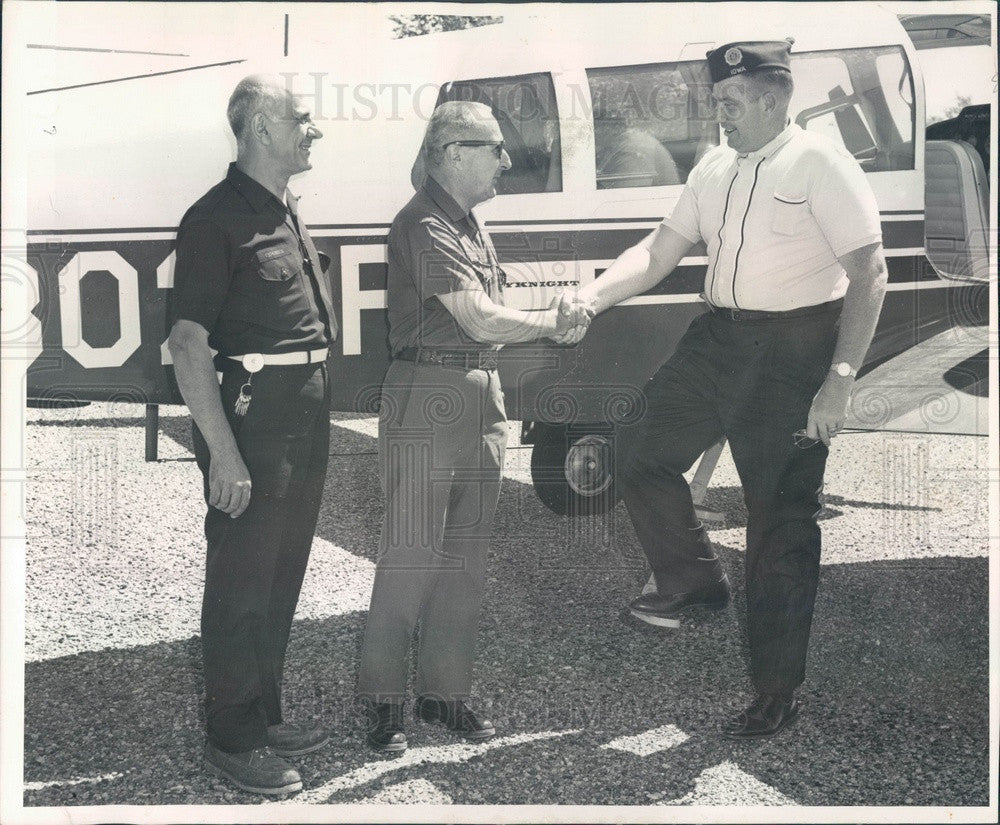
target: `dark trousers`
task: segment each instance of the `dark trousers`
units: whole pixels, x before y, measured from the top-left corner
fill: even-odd
[[[828,451],[821,442],[805,449],[795,445],[794,432],[806,426],[808,411],[830,365],[838,329],[840,305],[834,303],[806,315],[777,320],[735,321],[710,313],[694,319],[673,356],[654,375],[644,391],[647,406],[644,417],[623,436],[623,460],[619,475],[623,497],[661,593],[683,593],[719,579],[723,573],[705,530],[696,517],[688,484],[682,476],[704,450],[724,435],[728,439],[748,509],[746,548],[747,621],[752,680],[759,693],[789,693],[802,683],[818,578],[820,554],[819,499]]]
[[[383,387],[379,427],[379,459],[386,502],[375,578],[364,639],[358,685],[359,696],[376,701],[403,701],[413,634],[419,625],[416,684],[416,694],[451,700],[465,699],[471,691],[473,661],[484,589],[487,555],[498,498],[507,436],[507,424],[497,372],[461,369],[396,360],[390,365]]]
[[[239,367],[227,371],[222,382],[222,401],[251,479],[251,497],[249,507],[236,519],[210,506],[206,516],[207,560],[201,625],[208,739],[227,752],[241,752],[266,745],[266,727],[282,722],[281,689],[285,652],[317,522],[329,451],[329,387],[325,364],[267,367],[253,376],[251,404],[244,419],[234,417],[232,406],[247,373]],[[204,478],[207,502],[209,461],[207,445],[197,427],[193,426],[195,455]]]

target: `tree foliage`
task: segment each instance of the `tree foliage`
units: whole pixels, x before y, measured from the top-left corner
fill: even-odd
[[[927,125],[945,120],[949,120],[958,116],[963,108],[972,104],[972,100],[970,96],[962,95],[957,95],[955,103],[945,109],[942,116],[932,116],[927,119]]]
[[[423,35],[431,33],[460,30],[499,23],[504,19],[496,16],[472,16],[421,14],[411,15],[393,15],[389,17],[393,24],[395,37],[399,38]]]

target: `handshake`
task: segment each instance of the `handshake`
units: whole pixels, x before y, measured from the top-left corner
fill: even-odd
[[[550,305],[549,310],[555,310],[557,334],[550,338],[557,344],[571,345],[575,344],[583,338],[591,321],[596,314],[596,309],[593,300],[582,300],[575,294],[561,293],[555,297]]]

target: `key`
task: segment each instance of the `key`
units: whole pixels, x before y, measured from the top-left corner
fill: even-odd
[[[249,407],[252,395],[251,381],[248,381],[241,387],[239,395],[236,400],[234,407],[234,412],[236,416],[241,418],[245,416]]]
[[[252,396],[252,379],[254,374],[262,369],[264,365],[264,359],[262,355],[258,353],[251,353],[243,356],[241,360],[244,367],[248,374],[248,380],[242,386],[234,406],[234,412],[236,416],[241,418],[245,416],[248,410]]]

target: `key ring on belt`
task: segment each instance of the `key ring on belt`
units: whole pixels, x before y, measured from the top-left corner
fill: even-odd
[[[263,368],[265,360],[263,355],[259,353],[251,353],[242,356],[241,362],[248,375],[247,381],[242,385],[234,406],[234,412],[236,416],[241,418],[246,415],[252,398],[252,376]]]

